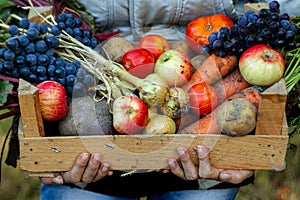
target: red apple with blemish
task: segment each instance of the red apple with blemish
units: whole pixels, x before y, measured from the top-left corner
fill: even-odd
[[[114,100],[113,105],[113,125],[117,132],[118,132],[125,135],[129,135],[139,133],[146,126],[148,119],[148,108],[146,104],[139,98],[132,96],[121,96]]]
[[[192,74],[192,65],[190,59],[186,54],[181,51],[173,49],[172,49],[163,53],[157,60],[155,64],[154,71],[156,73],[166,81],[169,87],[180,86],[181,86],[187,83],[190,78]]]

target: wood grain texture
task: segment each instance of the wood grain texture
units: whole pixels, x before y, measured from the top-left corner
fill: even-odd
[[[243,169],[254,169],[283,170],[285,165],[285,156],[288,139],[288,135],[276,136],[269,135],[259,136],[251,135],[240,137],[231,137],[223,135],[193,135],[167,135],[161,136],[157,135],[153,136],[145,135],[127,137],[123,135],[113,136],[81,136],[29,138],[21,138],[20,141],[21,154],[20,159],[20,166],[22,170],[33,172],[47,172],[66,171],[70,169],[78,155],[82,152],[100,153],[102,157],[101,161],[110,163],[112,168],[118,170],[140,170],[145,169],[150,170],[168,167],[167,158],[178,158],[176,151],[176,147],[181,146],[187,147],[192,156],[194,163],[197,164],[198,160],[194,148],[200,144],[205,145],[210,151],[210,157],[212,165],[220,168]]]
[[[24,137],[38,137],[43,136],[45,135],[44,128],[39,101],[39,99],[38,88],[37,88],[28,82],[22,79],[19,80],[18,97],[20,108],[22,119],[23,133],[24,131]]]
[[[284,119],[286,101],[287,99],[287,93],[286,86],[283,78],[281,80],[263,92],[261,98],[258,111],[257,120],[256,130],[255,135],[262,135],[266,134],[279,135],[282,133],[282,123]]]

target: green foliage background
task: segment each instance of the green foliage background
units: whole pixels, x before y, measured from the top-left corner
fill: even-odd
[[[19,163],[17,168],[14,168],[10,166],[7,166],[3,160],[2,167],[2,173],[0,189],[0,199],[3,200],[32,200],[39,199],[39,186],[40,182],[38,178],[29,177],[23,172],[19,169]],[[8,129],[11,122],[11,119],[0,120],[0,146],[2,146],[4,139]],[[4,157],[4,161],[5,159],[6,151],[5,150]]]

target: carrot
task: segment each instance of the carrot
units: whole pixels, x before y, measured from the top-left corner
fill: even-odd
[[[218,112],[225,103],[233,99],[240,98],[245,98],[249,100],[258,108],[259,103],[261,94],[261,88],[256,86],[252,86],[245,89],[240,92],[233,95],[221,104],[216,107],[211,113],[201,118],[197,121],[194,122],[178,132],[178,134],[196,134],[194,133],[201,134],[220,134],[221,132],[217,125],[216,117]]]
[[[237,93],[246,88],[251,86],[243,77],[240,72],[239,69],[235,69],[235,70],[226,76],[222,79],[218,81],[212,85],[217,91],[218,95],[218,99],[219,103],[221,103],[231,96]]]
[[[196,70],[192,75],[189,81],[185,86],[186,89],[192,86],[193,85],[203,81],[207,83],[208,84],[212,84],[214,83],[226,75],[237,67],[238,60],[236,56],[235,55],[231,55],[223,58],[224,57],[216,56],[215,54],[211,54]]]
[[[226,99],[242,90],[251,86],[242,76],[240,73],[239,69],[236,69],[222,79],[215,82],[212,86],[217,90],[218,98],[218,105],[225,101]],[[181,118],[175,120],[175,123],[177,127],[177,131],[185,127],[198,120],[199,116],[189,113],[189,114],[184,116]]]

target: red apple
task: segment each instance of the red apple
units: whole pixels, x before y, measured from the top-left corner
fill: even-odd
[[[156,34],[150,34],[145,36],[139,41],[138,47],[144,48],[150,51],[154,56],[155,60],[157,60],[160,55],[166,51],[170,49],[169,43],[168,43],[167,39],[160,35]]]
[[[177,86],[181,86],[186,83],[187,83],[190,78],[192,74],[192,65],[189,57],[184,53],[178,50],[172,49],[173,50],[168,50],[163,53],[157,60],[155,64],[154,71],[156,73],[161,77],[166,80],[167,83],[169,87]]]
[[[122,133],[120,134],[128,135],[138,133],[146,126],[148,119],[148,108],[146,104],[139,98],[131,96],[121,96],[116,99],[113,103],[113,125],[117,132]]]
[[[264,44],[259,44],[251,47],[244,51],[239,60],[239,68],[242,75],[246,81],[253,85],[262,86],[269,86],[280,80],[283,76],[285,70],[285,66],[284,59],[280,52],[271,48]]]
[[[49,121],[57,121],[65,117],[68,111],[68,107],[67,103],[66,94],[65,88],[59,83],[54,81],[43,81],[37,85],[39,96],[39,100],[41,109],[41,113],[44,120]]]
[[[144,48],[135,48],[128,51],[123,55],[122,60],[122,64],[127,71],[133,75],[140,78],[144,78],[150,74],[153,73],[154,66],[154,62],[155,62],[153,54],[151,52]]]

